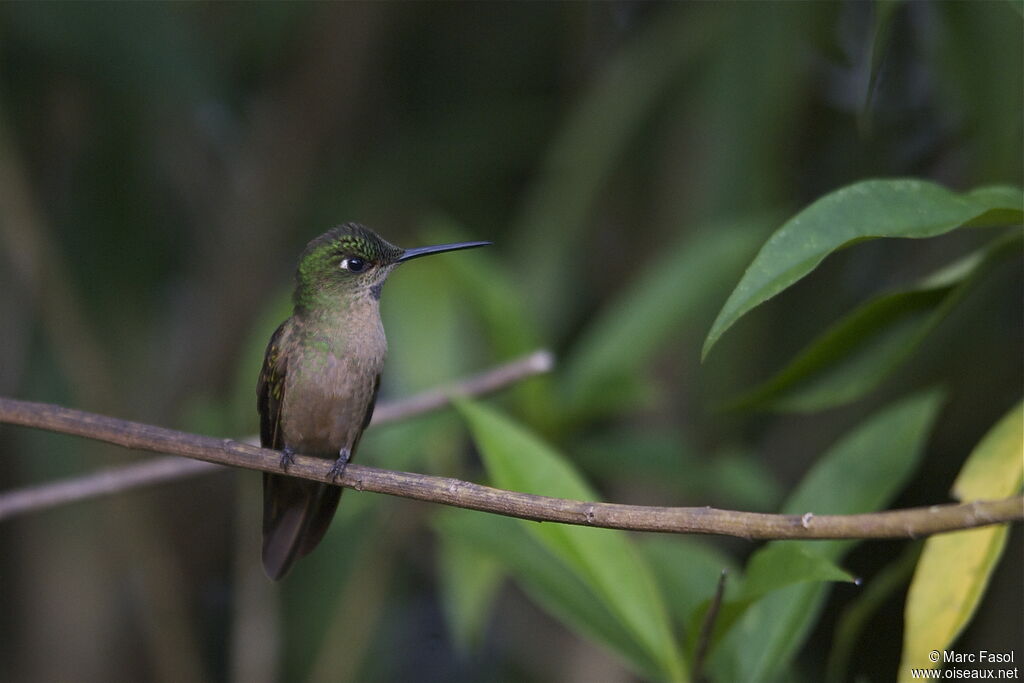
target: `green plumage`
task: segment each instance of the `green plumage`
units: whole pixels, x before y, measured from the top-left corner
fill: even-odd
[[[400,263],[427,254],[479,246],[487,243],[473,242],[405,250],[390,244],[362,225],[349,223],[328,231],[309,243],[299,260],[293,314],[278,327],[268,344],[257,388],[262,446],[282,450],[282,471],[295,453],[335,460],[332,472],[338,477],[354,453],[373,412],[387,349],[379,308],[380,290],[389,273]],[[264,474],[263,564],[267,575],[276,580],[284,576],[295,560],[316,548],[332,519],[341,494],[341,487],[276,474]]]

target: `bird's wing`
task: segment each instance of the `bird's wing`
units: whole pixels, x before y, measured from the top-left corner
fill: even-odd
[[[372,418],[380,387],[381,379],[381,375],[379,372],[374,379],[374,385],[371,398],[367,405],[366,412],[363,418],[362,425],[360,432],[360,437],[368,426]],[[353,453],[358,443],[358,438],[353,446]]]
[[[297,557],[304,531],[326,486],[278,474],[263,473],[264,500],[263,523],[263,562],[266,573],[274,580],[282,578]],[[287,373],[287,355],[281,352],[291,331],[287,320],[276,329],[268,344],[257,385],[257,407],[260,418],[260,437],[262,447],[280,450],[285,446],[281,425],[281,417]]]
[[[288,333],[287,329],[288,321],[284,321],[277,329],[272,336],[266,350],[263,364],[257,384],[257,407],[260,418],[260,429],[261,445],[266,448],[279,449],[283,447],[280,425],[284,386],[287,370],[286,358],[280,351],[285,337]]]

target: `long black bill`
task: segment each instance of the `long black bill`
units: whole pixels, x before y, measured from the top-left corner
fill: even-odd
[[[398,259],[399,264],[422,256],[451,251],[473,248],[490,245],[490,241],[475,241],[473,242],[463,242],[421,247],[404,250],[403,254]]]

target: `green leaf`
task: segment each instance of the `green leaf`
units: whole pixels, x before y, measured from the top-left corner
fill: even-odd
[[[922,340],[937,321],[936,310],[941,308],[952,288],[942,288],[899,292],[880,296],[868,302],[838,322],[812,342],[775,376],[728,405],[732,409],[769,408],[780,411],[811,412],[846,404],[859,398],[878,385]]]
[[[467,336],[463,324],[460,299],[462,295],[454,288],[452,279],[446,270],[446,264],[437,259],[423,259],[414,265],[399,269],[388,279],[386,300],[380,310],[388,333],[389,349],[387,382],[409,393],[442,383],[469,371],[465,340]],[[478,256],[468,252],[459,256],[466,258]]]
[[[499,258],[500,253],[492,246],[473,254],[473,258],[454,258],[446,260],[444,264],[460,286],[459,296],[472,305],[485,325],[485,332],[496,354],[502,357],[508,357],[534,350],[542,343],[534,317],[526,306],[521,290],[505,262]],[[449,219],[433,218],[423,231],[427,235],[426,243],[440,243],[464,241],[481,238],[471,234]]]
[[[702,452],[674,429],[657,429],[647,425],[632,425],[602,430],[573,442],[574,461],[582,471],[598,479],[615,478],[623,472],[624,465],[628,467],[631,479],[641,485],[649,484],[672,495],[691,500],[695,504],[713,501],[720,505],[750,509],[774,509],[783,498],[778,482],[763,460],[749,450],[726,446],[712,453]]]
[[[698,73],[686,81],[684,105],[677,109],[689,128],[702,131],[729,131],[725,134],[702,135],[700,143],[690,150],[688,167],[694,169],[680,185],[680,194],[691,216],[712,216],[776,206],[792,194],[791,180],[777,170],[801,163],[798,149],[787,142],[799,137],[808,95],[807,84],[814,68],[791,47],[815,41],[813,26],[834,26],[836,14],[833,3],[807,2],[749,2],[739,12],[733,3],[705,3],[699,16],[721,12],[721,23],[704,28],[717,37],[728,36],[730,42],[744,49],[709,49],[702,54]]]
[[[942,400],[942,391],[933,390],[915,394],[887,406],[837,442],[808,473],[783,508],[783,514],[854,514],[879,510],[900,491],[915,467]],[[850,543],[845,541],[807,542],[809,547],[827,551],[825,555],[836,560]]]
[[[465,252],[450,258],[422,259],[409,266],[400,268],[389,277],[381,308],[381,312],[388,339],[387,369],[383,377],[382,394],[405,395],[450,382],[454,379],[479,370],[481,362],[473,359],[486,357],[481,347],[472,345],[477,336],[471,333],[470,321],[465,309],[464,296],[448,269],[449,262],[471,260],[481,257],[479,253]],[[379,463],[378,458],[386,454],[388,467],[420,471],[452,471],[456,450],[453,445],[464,440],[459,417],[452,412],[441,412],[369,431],[360,446],[360,460],[369,464]],[[414,450],[402,446],[409,443],[418,443]]]
[[[782,489],[776,477],[764,459],[746,449],[725,447],[715,454],[707,465],[706,491],[711,493],[718,499],[734,507],[744,509],[774,509],[783,498]]]
[[[881,295],[864,304],[841,320],[811,343],[786,367],[766,382],[730,404],[730,408],[768,407],[776,410],[801,412],[827,409],[856,400],[874,388],[900,364],[954,308],[972,286],[998,262],[1011,255],[1019,257],[1024,241],[1024,234],[1015,231],[1007,237],[994,240],[991,244],[926,278],[914,289]]]
[[[930,391],[917,394],[890,405],[872,416],[832,446],[804,478],[782,510],[788,514],[850,514],[876,511],[888,504],[904,486],[916,467],[941,403],[941,392]],[[827,585],[815,583],[794,585],[774,591],[750,606],[713,655],[712,667],[721,680],[775,680],[784,672],[815,622],[827,594]],[[839,562],[856,541],[776,541],[769,545],[789,544],[834,562]]]
[[[914,238],[934,237],[966,225],[999,225],[1020,223],[1024,214],[1024,196],[1019,189],[1010,187],[989,187],[958,195],[934,183],[912,179],[865,180],[836,191],[819,199],[784,224],[766,242],[721,310],[705,341],[702,356],[706,355],[725,331],[750,310],[786,289],[812,271],[831,253],[856,242],[883,237]]]
[[[774,543],[765,546],[751,556],[747,566],[746,576],[738,597],[723,604],[716,619],[712,641],[717,642],[722,638],[750,606],[768,594],[796,584],[830,582],[855,582],[854,577],[827,558],[809,551],[806,547],[791,543]],[[704,619],[710,603],[706,603],[694,616],[689,631],[691,639]]]
[[[903,0],[877,0],[873,3],[874,11],[874,24],[871,39],[868,80],[865,88],[858,125],[863,133],[870,129],[870,110],[877,83],[878,78],[888,45],[894,16],[903,3]]]
[[[648,268],[589,325],[570,354],[564,377],[569,410],[577,414],[619,411],[625,406],[636,404],[623,388],[677,332],[705,311],[707,304],[740,270],[755,249],[756,241],[764,231],[765,218],[744,220],[703,230],[695,236],[688,236]]]
[[[448,543],[467,545],[499,564],[534,602],[579,634],[616,653],[642,677],[649,679],[658,677],[659,667],[624,628],[622,623],[574,572],[550,552],[515,519],[461,510],[449,509],[442,512],[432,520],[436,529]]]
[[[755,553],[748,562],[742,594],[743,598],[757,599],[771,592],[795,583],[810,582],[854,582],[855,578],[823,555],[812,552],[807,548],[799,545],[783,543],[779,544],[769,544]]]
[[[438,558],[438,566],[445,616],[457,649],[464,657],[476,649],[479,644],[498,589],[501,584],[504,574],[499,563],[472,544],[448,539],[442,546]]]
[[[1021,177],[1022,130],[1020,113],[1024,108],[1024,61],[1019,58],[1024,48],[1024,37],[1019,16],[1010,8],[999,2],[972,3],[943,2],[935,4],[934,41],[924,48],[923,57],[940,86],[935,93],[937,106],[947,111],[954,107],[964,121],[972,121],[971,158],[965,158],[961,177],[978,179],[975,182],[1000,182]]]
[[[934,536],[928,539],[914,575],[906,601],[903,653],[900,668],[900,680],[909,680],[911,668],[934,668],[938,665],[928,659],[927,654],[933,650],[946,650],[970,621],[984,593],[992,573],[1005,547],[1009,525],[994,526]],[[1024,403],[1019,403],[996,424],[975,448],[953,486],[954,495],[962,501],[1004,498],[1019,492],[1024,481]]]
[[[726,587],[728,595],[742,574],[734,559],[705,541],[694,538],[659,535],[649,535],[641,538],[640,545],[665,594],[670,613],[677,624],[684,625],[691,621],[696,610],[710,600],[716,590],[720,575],[724,570],[728,578]]]
[[[618,531],[548,523],[519,522],[538,540],[578,576],[622,623],[631,636],[658,665],[664,677],[674,680],[684,680],[685,673],[681,656],[672,633],[666,609],[650,570],[626,534]],[[597,500],[597,496],[561,455],[534,435],[489,408],[461,399],[456,405],[469,426],[491,479],[498,487],[537,494],[586,501]]]
[[[545,323],[554,324],[567,303],[564,284],[578,275],[577,261],[590,214],[619,159],[665,95],[672,88],[682,69],[712,41],[716,20],[670,5],[661,8],[660,17],[641,26],[611,59],[570,112],[565,124],[550,146],[537,180],[526,198],[523,214],[510,234],[521,236],[516,260],[524,275],[519,280]]]
[[[475,313],[482,327],[493,357],[510,358],[535,350],[543,345],[535,317],[527,307],[519,284],[506,263],[499,258],[496,250],[488,248],[473,254],[474,258],[452,258],[443,262],[459,287],[458,295],[463,306]],[[554,401],[550,378],[543,376],[520,383],[510,390],[520,413],[525,415],[530,424],[548,425],[558,414],[550,408]],[[468,241],[476,238],[449,219],[432,218],[424,231],[427,235],[426,243],[438,243]]]

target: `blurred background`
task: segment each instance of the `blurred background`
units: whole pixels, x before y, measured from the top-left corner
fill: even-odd
[[[769,376],[830,323],[873,294],[914,280],[985,240],[974,233],[923,241],[881,241],[850,248],[734,328],[702,365],[699,348],[712,320],[762,241],[794,211],[833,189],[869,177],[918,176],[958,189],[1022,181],[1022,19],[1014,4],[974,3],[326,3],[194,4],[4,3],[0,11],[0,395],[48,402],[222,437],[256,433],[255,384],[266,340],[289,311],[294,261],[305,243],[334,224],[357,219],[403,247],[460,239],[492,239],[493,248],[422,262],[394,274],[384,292],[383,311],[391,349],[380,399],[398,398],[546,346],[559,358],[555,372],[488,399],[559,446],[608,501],[774,510],[819,453],[872,409],[914,388],[942,382],[951,395],[915,483],[898,506],[943,502],[966,453],[1019,396],[1022,374],[1021,266],[1012,262],[981,282],[898,374],[867,400],[813,415],[722,411],[721,403]],[[439,507],[348,491],[325,543],[278,585],[264,579],[259,564],[260,475],[231,471],[53,509],[0,523],[0,675],[5,680],[632,680],[621,662],[561,624],[509,581],[495,581],[475,618],[456,617],[461,574],[433,521]],[[449,411],[368,432],[358,462],[482,481],[484,476],[460,420]],[[150,457],[86,441],[0,426],[0,489],[6,490]],[[1018,529],[961,649],[1008,650],[1022,643],[1021,535]],[[890,680],[899,657],[902,592],[870,622],[855,673]],[[857,588],[836,589],[793,674],[817,681],[840,613]],[[867,579],[901,555],[905,543],[861,544],[843,565]],[[740,563],[756,545],[735,540],[703,540]]]

